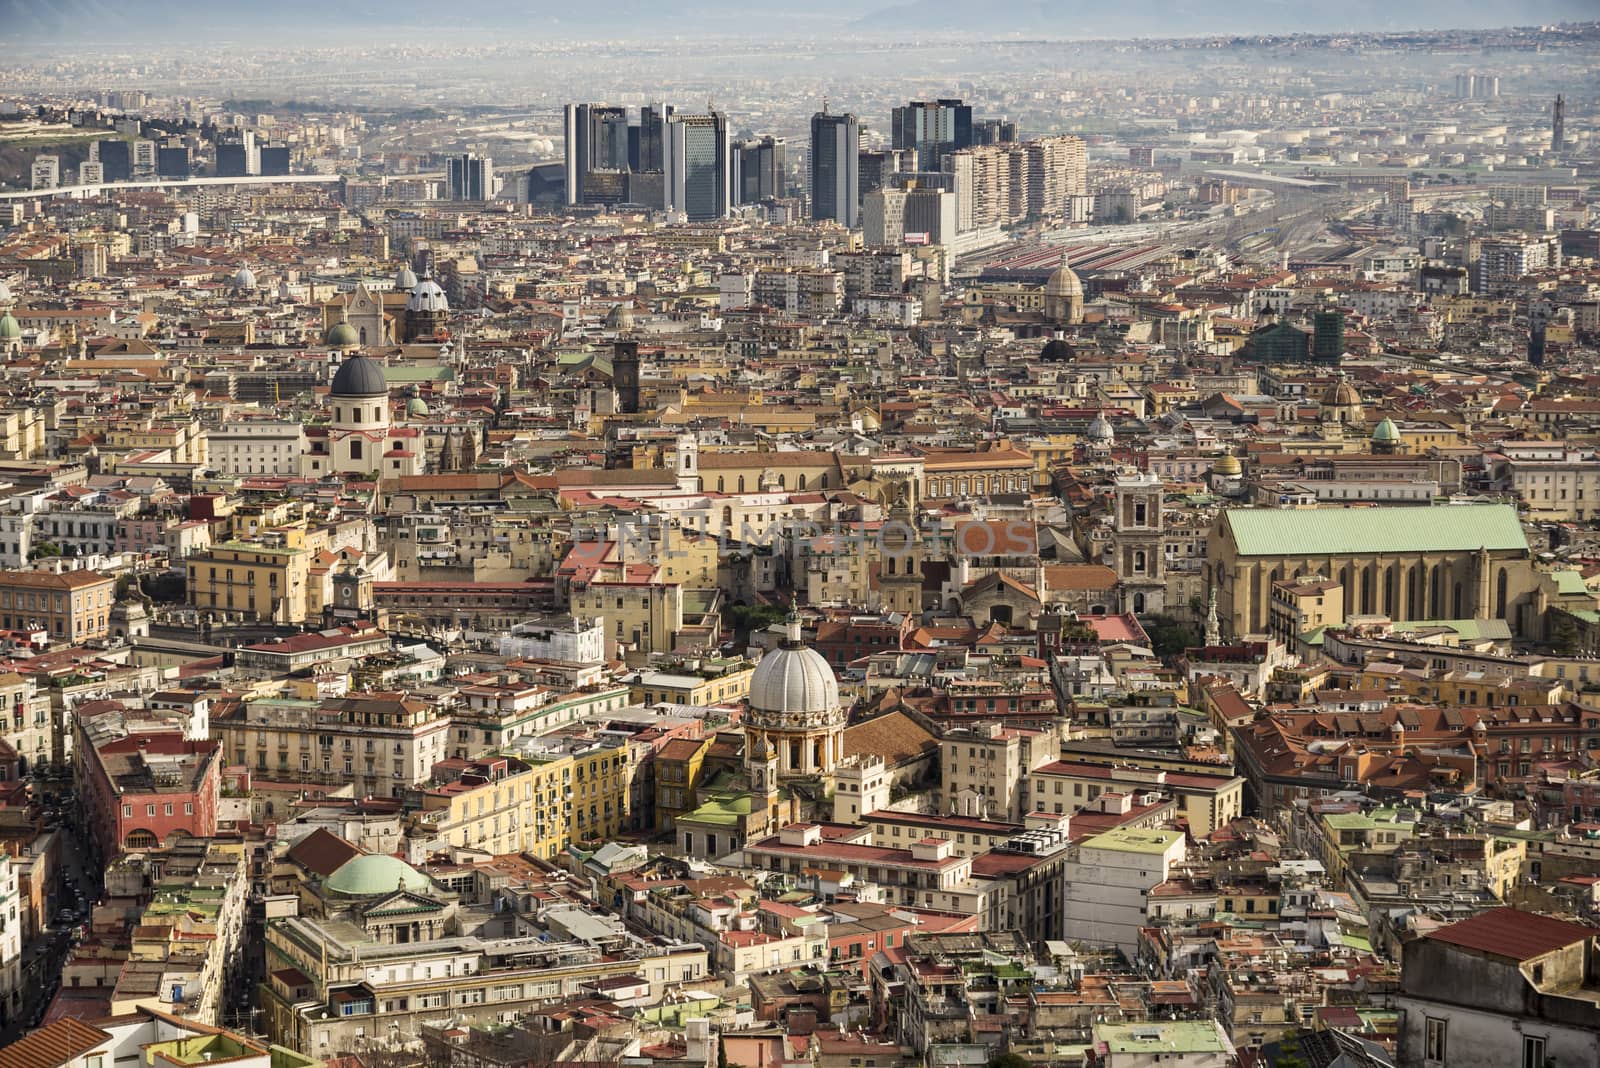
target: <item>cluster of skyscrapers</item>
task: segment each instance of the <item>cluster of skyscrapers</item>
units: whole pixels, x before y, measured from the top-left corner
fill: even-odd
[[[907,233],[946,242],[958,231],[1008,226],[1024,219],[1063,213],[1068,197],[1086,192],[1086,152],[1081,139],[1059,135],[1019,143],[1015,124],[1003,119],[974,120],[971,106],[955,98],[913,102],[892,109],[890,149],[863,150],[863,126],[855,114],[830,111],[826,104],[812,117],[801,190],[791,189],[784,139],[770,136],[730,145],[723,113],[681,114],[665,103],[633,109],[602,104],[571,104],[566,109],[565,201],[570,205],[634,205],[683,213],[690,222],[720,218],[736,206],[776,200],[801,192],[808,198],[808,217],[852,228],[863,225],[865,211],[880,243],[899,243]]]
[[[598,104],[568,104],[565,116],[566,159],[565,196],[567,204],[634,204],[683,213],[689,221],[704,221],[725,216],[744,190],[744,174],[736,174],[736,165],[745,159],[744,145],[736,155],[730,148],[725,114],[712,109],[697,114],[679,113],[666,103],[639,107],[635,123],[627,108]],[[769,146],[768,184],[777,196],[775,184],[782,171],[781,141]],[[751,179],[758,193],[761,187],[759,145],[752,159],[757,174]]]

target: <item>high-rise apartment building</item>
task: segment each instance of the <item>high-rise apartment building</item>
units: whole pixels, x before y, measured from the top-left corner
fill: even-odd
[[[1065,214],[1071,197],[1087,192],[1087,150],[1082,139],[1063,135],[1005,144],[977,146],[947,153],[942,160],[943,171],[953,176],[958,228],[964,231],[995,226],[1011,226],[1026,219]]]
[[[830,220],[848,228],[858,225],[860,204],[859,179],[860,125],[854,114],[831,114],[824,110],[813,115],[811,126],[810,180],[811,192],[811,219]]]
[[[750,204],[782,196],[786,190],[786,145],[784,139],[767,136],[756,140],[740,142],[734,152],[736,204]]]
[[[914,101],[892,110],[892,144],[894,148],[913,149],[918,153],[918,170],[939,170],[941,160],[946,153],[973,145],[972,108],[958,99],[940,99],[930,102]]]
[[[446,172],[447,198],[454,201],[485,201],[495,199],[492,159],[469,152],[447,159]]]
[[[55,155],[39,155],[34,158],[30,170],[30,189],[47,189],[57,187],[60,183],[60,158]]]
[[[730,209],[732,192],[731,157],[725,115],[715,111],[701,114],[674,115],[668,120],[664,157],[666,210],[682,212],[690,222],[715,220],[725,217]]]
[[[138,178],[147,178],[156,174],[157,158],[157,143],[143,137],[132,142],[132,154],[134,176]]]

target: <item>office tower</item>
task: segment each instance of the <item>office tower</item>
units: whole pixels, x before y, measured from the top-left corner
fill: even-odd
[[[786,147],[784,139],[767,136],[757,140],[740,142],[734,152],[736,203],[751,204],[781,196],[785,194]]]
[[[1326,363],[1340,363],[1344,350],[1344,314],[1338,307],[1328,307],[1313,313],[1313,327],[1312,354],[1315,361]]]
[[[950,191],[928,188],[918,188],[907,191],[903,217],[903,241],[910,243],[924,241],[929,244],[946,245],[954,243],[957,234],[955,195]]]
[[[667,210],[680,211],[692,222],[720,219],[727,216],[731,202],[731,163],[725,116],[718,111],[701,114],[674,115],[668,120],[664,149],[665,206]]]
[[[464,153],[447,159],[446,170],[447,199],[455,201],[485,201],[495,199],[492,159],[472,153]]]
[[[128,141],[117,139],[97,141],[97,160],[101,165],[105,182],[126,182],[132,179],[132,148]]]
[[[249,173],[250,148],[244,140],[231,140],[218,143],[216,147],[216,163],[215,174],[219,177],[246,177]]]
[[[1004,118],[980,120],[974,123],[972,130],[972,144],[977,145],[1000,144],[1016,141],[1017,137],[1016,123]]]
[[[1558,93],[1553,105],[1552,120],[1551,152],[1558,152],[1562,150],[1565,142],[1564,133],[1564,97]]]
[[[264,176],[282,176],[290,174],[290,149],[286,144],[277,146],[262,146],[259,151],[259,158],[260,162],[259,173]]]
[[[883,151],[866,151],[858,154],[858,179],[862,195],[893,185],[893,176],[912,167],[914,153],[903,149],[891,149]]]
[[[626,174],[630,169],[630,134],[627,109],[599,104],[569,104],[566,108],[564,125],[565,131],[566,199],[567,204],[618,202],[611,197],[625,197]],[[616,175],[614,180],[596,183],[596,191],[604,193],[606,199],[594,200],[588,196],[589,176],[596,171]],[[639,133],[639,153],[645,153],[645,135],[642,126]]]
[[[931,102],[914,101],[904,106],[894,108],[892,114],[892,144],[894,148],[914,149],[918,155],[917,167],[921,170],[939,170],[942,156],[949,151],[970,147],[973,143],[972,110],[958,99],[941,99]]]
[[[60,167],[59,155],[41,155],[35,157],[30,169],[31,189],[43,189],[54,188],[59,185]]]
[[[674,113],[674,108],[661,102],[641,107],[638,131],[638,144],[637,159],[633,169],[639,171],[661,171],[663,167],[666,124]]]
[[[160,146],[157,151],[156,172],[160,178],[177,179],[188,179],[192,173],[188,147],[182,145]]]
[[[905,216],[908,194],[904,190],[885,188],[869,192],[863,197],[862,210],[863,241],[867,247],[892,247],[902,243],[905,232]]]
[[[822,112],[814,114],[811,125],[810,181],[811,193],[811,219],[830,220],[852,229],[859,221],[859,180],[860,126],[854,114],[828,114],[825,106]]]

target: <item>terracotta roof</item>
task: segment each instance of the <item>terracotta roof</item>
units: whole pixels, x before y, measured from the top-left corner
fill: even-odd
[[[1541,956],[1595,936],[1596,930],[1582,925],[1508,907],[1488,911],[1430,933],[1427,938],[1519,962]]]
[[[297,842],[288,852],[288,858],[315,874],[327,877],[354,857],[361,855],[361,851],[349,842],[325,829],[319,828]]]
[[[883,757],[887,766],[891,767],[937,747],[936,739],[909,716],[901,712],[894,712],[847,727],[844,733],[844,750],[846,755],[861,754],[874,754]]]
[[[69,1063],[96,1047],[111,1041],[111,1036],[107,1032],[71,1017],[61,1019],[35,1030],[0,1051],[0,1068],[50,1068]]]

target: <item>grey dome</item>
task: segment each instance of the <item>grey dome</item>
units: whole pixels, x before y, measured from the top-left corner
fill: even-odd
[[[240,291],[253,290],[257,287],[256,277],[248,266],[241,266],[232,279],[233,288]]]
[[[418,278],[409,266],[402,265],[397,273],[394,285],[397,290],[408,292],[417,286]]]
[[[748,700],[753,711],[766,713],[830,713],[839,708],[839,688],[833,670],[822,655],[799,642],[799,621],[791,620],[789,638],[779,649],[765,655],[752,673]]]
[[[1114,430],[1110,422],[1105,418],[1104,413],[1099,413],[1087,428],[1087,435],[1090,440],[1098,442],[1114,442]]]
[[[606,328],[616,330],[629,330],[633,328],[635,315],[632,301],[625,301],[612,306],[606,314],[604,322]]]
[[[407,312],[448,312],[448,301],[442,288],[430,277],[423,277],[410,291],[407,303]]]
[[[364,356],[356,356],[346,361],[340,366],[333,379],[330,391],[331,395],[339,397],[367,397],[387,395],[388,391],[383,365],[380,361]]]

